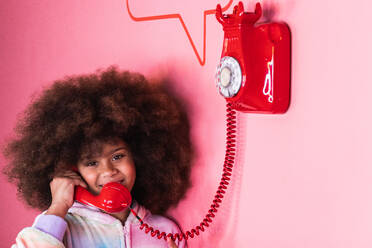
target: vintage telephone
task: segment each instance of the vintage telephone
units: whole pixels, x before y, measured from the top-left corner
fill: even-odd
[[[122,185],[118,183],[109,183],[105,185],[98,196],[93,196],[85,189],[80,186],[76,187],[75,199],[82,203],[95,206],[109,213],[121,211],[128,207],[141,223],[141,229],[160,239],[168,237],[181,240],[198,235],[208,227],[215,215],[224,195],[231,176],[235,155],[236,111],[259,113],[285,113],[289,106],[290,92],[290,32],[288,26],[283,23],[275,23],[255,24],[263,14],[260,3],[256,4],[255,13],[244,12],[243,4],[240,2],[235,6],[232,14],[222,14],[221,6],[217,4],[216,13],[216,18],[222,24],[225,34],[221,59],[216,74],[216,84],[219,90],[220,94],[224,96],[227,102],[227,139],[226,154],[221,181],[210,209],[201,223],[190,231],[184,233],[168,234],[156,230],[144,223],[131,207],[131,196],[128,190]]]
[[[262,11],[260,3],[256,4],[255,13],[248,13],[244,12],[242,1],[235,7],[232,15],[223,15],[219,4],[216,11],[216,19],[223,25],[224,32],[224,40],[221,58],[216,74],[216,83],[219,90],[220,94],[224,96],[234,109],[244,112],[269,113],[285,113],[289,106],[290,80],[290,32],[288,26],[283,23],[268,23],[255,25],[256,21],[261,17]]]

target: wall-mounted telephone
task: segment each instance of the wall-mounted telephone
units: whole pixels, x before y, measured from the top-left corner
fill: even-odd
[[[154,229],[146,224],[141,219],[130,206],[131,198],[129,191],[123,186],[117,183],[110,183],[104,186],[99,196],[93,196],[85,189],[78,186],[75,193],[75,199],[82,203],[95,206],[107,212],[115,212],[123,210],[128,207],[141,223],[141,228],[154,237],[166,239],[168,237],[181,240],[195,237],[211,223],[221,203],[229,183],[234,163],[236,147],[236,110],[244,112],[269,113],[283,113],[288,109],[290,93],[290,32],[288,26],[283,23],[270,23],[255,25],[262,14],[261,4],[257,3],[254,13],[244,12],[243,5],[240,1],[234,8],[233,14],[222,14],[221,6],[217,4],[216,13],[216,18],[223,26],[225,34],[220,64],[217,69],[216,81],[220,94],[224,96],[227,102],[227,142],[225,159],[221,181],[210,209],[199,225],[185,233],[167,234]]]
[[[244,12],[244,8],[241,1],[237,6],[234,7],[233,14],[222,14],[221,6],[218,5],[216,11],[216,18],[222,24],[224,32],[224,37],[223,48],[220,63],[217,69],[216,76],[216,83],[220,93],[232,104],[232,108],[244,112],[267,113],[284,113],[288,109],[290,94],[290,32],[288,26],[284,23],[275,23],[255,24],[262,15],[262,11],[260,3],[256,4],[255,13]]]

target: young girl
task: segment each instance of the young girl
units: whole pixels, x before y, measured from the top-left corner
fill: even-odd
[[[190,184],[190,166],[193,153],[189,136],[189,128],[187,116],[181,106],[161,85],[148,83],[142,75],[119,71],[113,67],[105,71],[90,75],[70,77],[57,81],[30,104],[16,128],[16,137],[9,143],[3,152],[10,161],[4,171],[11,181],[17,184],[19,194],[29,205],[45,211],[37,217],[32,227],[25,228],[17,235],[15,247],[186,247],[185,241],[174,241],[155,238],[140,229],[140,222],[128,209],[112,214],[105,213],[97,208],[74,202],[74,188],[79,185],[86,188],[96,196],[107,182],[117,182],[128,188],[134,200],[132,206],[142,220],[155,228],[168,233],[176,233],[180,231],[176,224],[167,218],[161,216],[171,207],[176,205],[184,195]]]

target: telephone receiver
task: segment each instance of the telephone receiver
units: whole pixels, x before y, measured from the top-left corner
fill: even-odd
[[[75,189],[74,199],[79,202],[83,204],[96,207],[108,213],[113,213],[122,211],[128,207],[132,203],[132,198],[128,189],[124,186],[119,183],[115,182],[111,182],[104,185],[99,195],[94,195],[84,188],[80,186],[76,186]]]

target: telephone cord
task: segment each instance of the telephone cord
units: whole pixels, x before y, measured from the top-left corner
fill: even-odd
[[[140,228],[141,230],[145,229],[145,233],[149,233],[153,237],[157,236],[158,239],[162,239],[167,240],[167,238],[171,238],[174,242],[177,239],[181,241],[184,239],[193,238],[197,235],[199,235],[201,230],[203,233],[208,226],[209,228],[209,223],[211,223],[221,203],[225,193],[230,180],[231,175],[235,157],[236,145],[236,111],[232,109],[232,104],[228,102],[226,105],[227,109],[227,128],[225,161],[224,163],[222,177],[219,186],[212,204],[205,217],[201,223],[190,231],[186,231],[185,233],[177,233],[175,234],[171,233],[167,234],[158,230],[156,230],[143,221],[131,207],[130,209],[131,211],[141,224]]]

